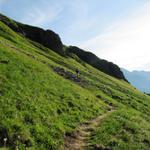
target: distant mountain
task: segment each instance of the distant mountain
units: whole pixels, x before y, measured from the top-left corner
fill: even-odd
[[[142,91],[143,92],[150,93],[150,71],[133,71],[131,72],[125,69],[121,69],[123,72],[127,80],[134,86],[138,89]]]

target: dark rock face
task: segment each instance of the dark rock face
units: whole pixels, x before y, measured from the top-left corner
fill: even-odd
[[[46,31],[42,29],[35,27],[34,27],[27,25],[20,25],[20,27],[22,30],[24,35],[28,38],[39,43],[40,43],[46,47],[47,47],[60,54],[63,55],[63,45],[59,36],[60,35],[58,35],[52,31],[50,30],[46,30]]]
[[[64,55],[63,46],[63,45],[59,36],[59,35],[54,32],[50,30],[44,30],[40,28],[31,26],[29,25],[22,24],[14,21],[0,14],[0,21],[1,21],[11,28],[13,30],[16,32],[23,34],[25,37],[31,40],[39,43],[45,46],[46,47],[47,47],[59,54]]]
[[[71,46],[67,49],[68,53],[72,53],[76,55],[82,60],[94,67],[98,69],[107,74],[119,79],[122,79],[126,81],[126,80],[122,72],[119,67],[111,62],[109,62],[105,60],[98,58],[97,56],[90,52],[87,52],[79,48],[74,46]]]
[[[22,24],[13,20],[12,20],[1,14],[0,15],[0,20],[13,30],[16,32],[21,34],[27,38],[31,40],[39,43],[49,48],[59,54],[63,56],[65,56],[65,52],[74,54],[77,56],[83,61],[98,69],[107,74],[117,78],[120,79],[127,81],[124,76],[122,72],[118,66],[112,63],[105,60],[103,60],[99,58],[95,55],[93,53],[87,52],[77,47],[71,46],[64,52],[63,47],[63,45],[59,36],[59,35],[54,32],[50,30],[44,30],[40,28],[31,26],[29,25]]]

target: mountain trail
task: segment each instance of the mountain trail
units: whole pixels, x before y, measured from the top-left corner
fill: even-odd
[[[108,112],[95,118],[84,123],[80,125],[76,128],[75,132],[71,133],[72,134],[68,134],[65,136],[64,149],[65,150],[83,150],[88,148],[89,147],[95,147],[91,145],[89,141],[91,136],[93,132],[96,128],[97,127],[101,124],[103,120],[109,116],[109,114],[110,114],[116,110],[112,108]],[[102,148],[98,148],[98,147],[95,149],[100,149],[102,150]]]

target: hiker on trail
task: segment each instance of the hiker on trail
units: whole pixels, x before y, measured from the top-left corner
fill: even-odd
[[[79,75],[80,73],[78,69],[76,69],[76,75],[78,79],[79,77]]]

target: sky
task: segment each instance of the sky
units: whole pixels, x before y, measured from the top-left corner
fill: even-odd
[[[0,0],[0,12],[20,22],[40,27],[46,29],[50,29],[54,31],[59,34],[61,38],[63,43],[67,45],[74,45],[91,52],[95,54],[99,57],[107,60],[117,64],[121,67],[125,68],[131,71],[134,70],[141,70],[150,71],[150,0]]]

